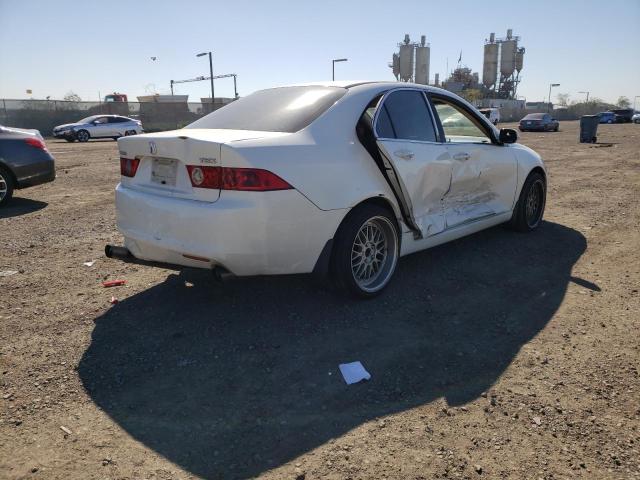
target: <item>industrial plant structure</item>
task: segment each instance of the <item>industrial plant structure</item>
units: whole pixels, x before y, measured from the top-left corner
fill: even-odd
[[[520,73],[523,67],[524,48],[519,46],[520,37],[513,35],[512,29],[508,29],[506,37],[497,39],[495,33],[491,33],[489,39],[485,40],[482,82],[480,82],[478,73],[473,72],[467,67],[458,65],[449,76],[442,81],[442,87],[458,93],[473,89],[478,91],[481,98],[490,99],[515,100],[520,79]],[[422,34],[420,43],[411,42],[409,35],[405,34],[404,41],[398,44],[399,52],[393,54],[392,61],[389,65],[392,69],[395,77],[398,81],[425,84],[429,84],[430,56],[430,45],[426,43],[426,37]],[[433,85],[440,86],[439,75],[436,73]]]
[[[491,98],[512,99],[516,98],[517,88],[520,81],[520,72],[523,67],[523,60],[525,49],[517,45],[520,39],[518,36],[513,36],[512,29],[508,29],[506,38],[500,39],[495,39],[495,33],[491,33],[489,39],[484,46],[483,78],[482,82],[487,92],[487,97]]]
[[[408,34],[405,34],[404,41],[398,44],[399,49],[399,53],[394,53],[392,57],[392,62],[388,65],[392,68],[393,73],[397,80],[405,82],[410,82],[427,85],[429,82],[430,46],[426,41],[426,36],[422,34],[420,43],[412,43]]]

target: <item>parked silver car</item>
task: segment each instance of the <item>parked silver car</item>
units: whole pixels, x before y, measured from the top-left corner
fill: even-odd
[[[56,138],[62,138],[70,142],[77,140],[80,142],[86,142],[92,138],[111,138],[116,139],[121,137],[143,133],[142,125],[140,121],[126,117],[115,115],[94,115],[83,119],[75,123],[66,124],[57,126],[53,129],[53,136]]]

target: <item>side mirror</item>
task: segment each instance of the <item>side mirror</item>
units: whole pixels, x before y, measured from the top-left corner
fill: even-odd
[[[507,128],[502,128],[501,130],[500,128],[499,141],[503,144],[508,144],[515,143],[517,140],[517,134],[515,130]]]

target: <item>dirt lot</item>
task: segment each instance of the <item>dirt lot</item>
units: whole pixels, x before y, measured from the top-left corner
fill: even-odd
[[[551,174],[545,224],[532,235],[517,234],[500,227],[404,259],[388,292],[373,301],[358,302],[318,288],[306,277],[249,279],[218,286],[204,270],[177,272],[123,264],[103,257],[104,244],[122,242],[115,228],[113,189],[120,175],[115,141],[83,144],[48,141],[59,164],[55,183],[18,192],[14,205],[0,212],[0,270],[19,270],[18,274],[0,278],[0,365],[1,369],[0,478],[85,479],[263,478],[276,479],[593,478],[640,479],[640,293],[640,125],[601,125],[598,138],[613,144],[577,145],[577,122],[564,122],[560,133],[524,133],[519,138],[544,156]],[[360,360],[373,375],[370,382],[346,387],[338,371],[338,363]],[[100,284],[104,279],[127,279],[127,286],[105,289]],[[97,260],[91,268],[82,263]]]

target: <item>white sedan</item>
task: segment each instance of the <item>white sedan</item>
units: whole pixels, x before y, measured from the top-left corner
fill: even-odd
[[[241,276],[310,273],[329,276],[336,284],[365,298],[380,293],[392,278],[400,257],[506,222],[518,231],[531,231],[540,225],[545,206],[547,173],[539,155],[516,142],[516,131],[496,128],[469,103],[447,91],[428,86],[382,82],[335,82],[265,89],[236,101],[179,130],[118,139],[122,178],[116,189],[117,226],[126,239],[124,247],[106,245],[106,255],[126,261],[212,269],[215,273]]]

